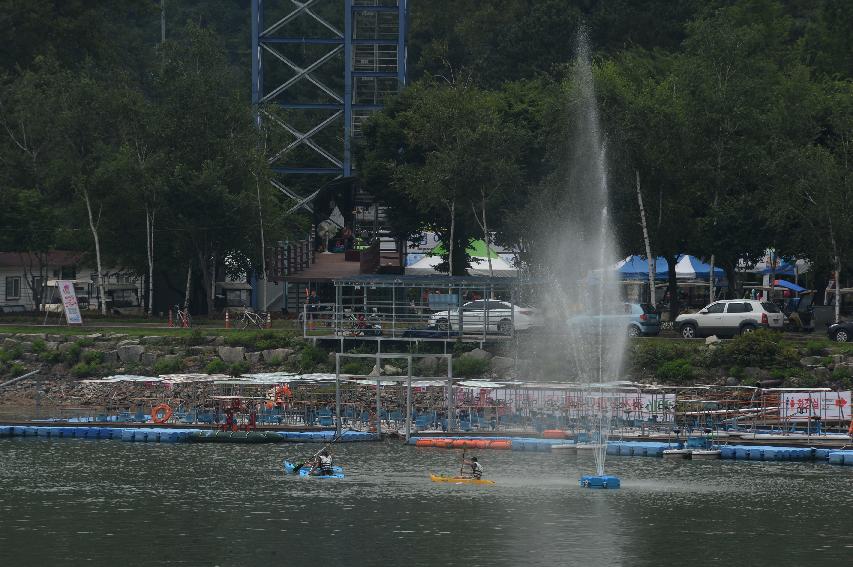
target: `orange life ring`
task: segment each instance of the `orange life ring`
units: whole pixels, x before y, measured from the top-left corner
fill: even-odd
[[[168,404],[162,403],[152,408],[151,419],[152,423],[161,424],[166,423],[173,414],[172,408]],[[157,416],[161,412],[163,413],[162,417]]]

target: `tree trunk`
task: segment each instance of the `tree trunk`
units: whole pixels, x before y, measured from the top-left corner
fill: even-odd
[[[678,291],[676,271],[677,255],[672,255],[667,257],[668,269],[668,292],[670,297],[669,316],[670,322],[674,322],[679,313],[680,309],[678,295]]]
[[[146,204],[146,242],[148,266],[148,292],[147,313],[149,317],[153,316],[154,286],[153,280],[154,264],[154,210],[149,208],[148,204]]]
[[[635,169],[636,177],[636,188],[645,248],[649,267],[649,291],[650,305],[656,306],[655,287],[656,265],[656,259],[652,254],[651,246],[647,228],[645,212],[643,204],[641,188],[639,171]]]
[[[841,282],[840,278],[841,268],[841,258],[834,232],[834,229],[831,215],[827,214],[829,232],[833,253],[834,272],[835,284],[835,293],[834,297],[835,303],[834,318],[836,323],[840,322],[841,294]]]
[[[260,311],[266,311],[267,305],[266,300],[267,274],[265,258],[265,244],[264,229],[262,211],[262,206],[259,185],[256,177],[256,184],[258,207],[259,214],[260,236],[261,254],[262,282],[260,286],[261,290],[259,299]]]
[[[715,279],[714,275],[715,269],[715,256],[713,253],[710,260],[709,283],[709,303],[714,301],[715,295]]]
[[[728,282],[728,299],[734,299],[738,297],[737,286],[736,263],[725,261],[719,263],[725,272]]]
[[[185,293],[183,307],[185,311],[188,307],[190,300],[191,283],[192,267],[192,262],[191,259],[188,263],[188,267],[185,288]]]
[[[87,189],[83,188],[82,192],[87,209],[89,224],[93,236],[96,255],[96,264],[98,275],[99,305],[99,309],[102,315],[106,315],[106,310],[104,282],[102,267],[99,236],[97,226],[93,216],[90,198]]]
[[[486,250],[488,265],[489,278],[493,279],[493,268],[491,256],[490,242],[486,214],[486,203],[485,196],[483,193],[482,198],[482,215],[483,223],[484,239]]]
[[[448,261],[448,273],[449,277],[453,277],[454,263],[453,261],[454,257],[454,248],[455,226],[455,209],[456,203],[455,197],[451,204],[450,209],[451,218],[450,233],[449,243],[448,248],[449,252]]]

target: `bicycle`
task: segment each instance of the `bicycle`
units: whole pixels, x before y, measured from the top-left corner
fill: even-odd
[[[235,326],[245,329],[251,326],[256,327],[259,329],[263,329],[267,327],[268,314],[264,312],[257,312],[247,309],[242,314],[240,318],[235,322]]]
[[[178,327],[188,328],[192,326],[192,319],[188,309],[181,309],[179,305],[174,305],[175,315],[175,326]]]

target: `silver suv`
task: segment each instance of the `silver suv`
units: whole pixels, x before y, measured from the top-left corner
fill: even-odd
[[[724,336],[731,336],[751,332],[761,327],[777,329],[782,329],[784,325],[784,316],[780,309],[773,303],[754,300],[721,300],[711,304],[696,313],[679,315],[676,320],[676,326],[683,338],[694,338],[713,335]]]

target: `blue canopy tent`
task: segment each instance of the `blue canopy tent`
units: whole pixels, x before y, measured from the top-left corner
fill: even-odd
[[[638,255],[632,255],[617,264],[617,269],[621,279],[624,281],[629,280],[647,280],[649,275],[650,266],[648,260]],[[668,264],[665,258],[661,257],[657,257],[655,268],[655,280],[667,280]]]
[[[708,280],[710,276],[710,265],[693,256],[684,254],[679,256],[675,269],[677,280]],[[650,268],[648,260],[638,255],[633,255],[618,263],[616,267],[623,281],[632,280],[647,280]],[[655,280],[666,281],[668,277],[668,261],[663,257],[658,257],[655,266]],[[722,268],[714,267],[715,281],[725,280],[725,272]]]
[[[710,264],[704,262],[695,256],[687,255],[681,255],[676,266],[676,274],[678,279],[685,280],[708,280],[710,277],[711,269]],[[714,267],[714,278],[716,282],[725,279],[725,272],[722,268]]]

